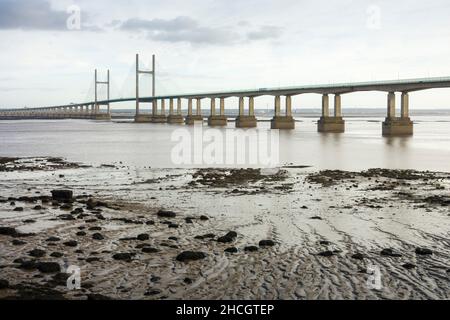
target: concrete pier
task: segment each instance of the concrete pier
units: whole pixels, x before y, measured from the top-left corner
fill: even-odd
[[[179,124],[184,123],[184,119],[181,113],[181,98],[178,98],[177,101],[177,109],[175,113],[174,108],[174,99],[170,99],[169,111],[169,115],[167,119],[167,122],[171,124]]]
[[[240,97],[239,100],[239,114],[237,118],[236,119],[236,128],[252,128],[257,127],[257,120],[254,114],[254,97],[249,97],[249,110],[248,115],[245,115],[244,108],[244,97]]]
[[[391,92],[388,94],[387,109],[387,116],[385,120],[382,125],[382,132],[383,136],[409,136],[413,135],[414,131],[413,127],[413,123],[409,117],[409,96],[407,92],[403,92],[401,98],[401,117],[396,117],[396,113],[395,92]]]
[[[203,122],[203,117],[201,114],[201,99],[199,98],[196,99],[196,113],[194,116],[192,109],[192,100],[191,97],[188,101],[188,114],[185,119],[185,124],[188,125],[194,125],[196,121],[197,122]]]
[[[271,121],[271,128],[274,129],[286,129],[290,130],[295,129],[295,121],[293,117],[292,116],[292,100],[291,96],[286,96],[286,106],[285,115],[281,115],[281,97],[276,95],[275,100],[275,115],[273,119]]]
[[[163,98],[161,101],[161,112],[158,111],[158,100],[156,99],[154,99],[152,103],[152,113],[151,122],[154,123],[166,123],[167,121],[167,117],[165,114],[165,101]]]
[[[211,98],[211,108],[210,115],[208,119],[208,125],[211,126],[227,126],[227,118],[224,113],[224,98],[220,98],[220,112],[218,116],[216,113],[215,98]]]
[[[329,107],[329,98],[328,94],[324,94],[322,98],[322,116],[318,122],[318,132],[329,133],[341,133],[345,132],[345,122],[342,117],[341,110],[341,95],[337,93],[334,97],[334,116],[330,116]]]

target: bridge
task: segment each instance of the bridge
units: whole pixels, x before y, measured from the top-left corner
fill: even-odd
[[[234,97],[239,99],[239,113],[236,119],[236,128],[250,128],[257,127],[257,121],[254,111],[254,98],[261,96],[274,96],[274,116],[271,122],[271,129],[295,129],[295,121],[292,115],[292,97],[298,95],[309,93],[322,94],[322,114],[318,122],[318,131],[340,133],[345,132],[345,121],[342,115],[341,100],[343,95],[356,92],[371,91],[378,91],[387,93],[387,116],[382,125],[382,134],[386,136],[413,135],[413,124],[409,115],[409,96],[411,92],[439,88],[450,88],[450,77],[380,81],[318,85],[309,85],[289,87],[265,88],[219,92],[191,93],[164,96],[156,95],[155,86],[156,81],[155,58],[153,54],[152,71],[144,71],[139,69],[139,55],[136,55],[136,95],[130,98],[110,99],[110,75],[108,70],[106,82],[98,81],[96,69],[95,72],[95,92],[93,101],[73,104],[33,108],[0,110],[0,120],[27,119],[80,119],[111,120],[110,104],[134,101],[136,104],[135,123],[161,123],[193,125],[197,121],[205,121],[202,112],[202,100],[209,99],[210,107],[210,113],[207,119],[210,126],[227,126],[228,119],[225,113],[225,99]],[[139,74],[148,74],[152,76],[152,97],[139,97]],[[98,85],[107,85],[107,100],[98,100]],[[141,112],[140,103],[152,103],[152,108],[150,113]],[[401,93],[401,110],[399,115],[396,114],[396,93]],[[181,108],[183,99],[187,100],[188,106],[187,114],[183,116]],[[333,114],[330,113],[330,95],[333,96],[334,107]],[[281,97],[285,97],[284,111],[281,105]],[[166,111],[166,105],[167,101],[169,107],[168,115]],[[215,104],[218,99],[219,105],[218,111]],[[192,107],[195,101],[195,111]]]

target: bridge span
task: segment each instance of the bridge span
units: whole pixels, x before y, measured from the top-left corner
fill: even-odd
[[[345,131],[345,121],[342,114],[342,95],[365,91],[374,91],[387,92],[387,116],[382,125],[382,133],[387,136],[404,135],[413,135],[413,124],[409,115],[409,97],[411,92],[439,88],[450,88],[450,77],[379,81],[317,85],[309,85],[289,87],[265,88],[217,92],[191,93],[161,96],[155,94],[155,56],[153,56],[153,71],[139,71],[139,56],[136,54],[136,97],[109,99],[110,78],[108,69],[107,82],[101,82],[97,80],[97,71],[95,71],[95,94],[94,101],[64,105],[33,108],[0,110],[0,119],[84,119],[111,120],[110,104],[134,101],[136,105],[135,122],[140,123],[164,123],[193,125],[195,121],[203,121],[202,108],[202,100],[208,100],[210,104],[210,114],[207,119],[210,126],[226,126],[228,121],[225,111],[225,99],[234,97],[239,99],[239,113],[236,119],[236,128],[250,128],[258,126],[254,111],[254,100],[257,96],[274,96],[274,116],[271,122],[271,129],[295,129],[295,121],[292,115],[292,97],[303,94],[312,93],[322,95],[322,115],[318,122],[318,132],[335,132],[340,133]],[[139,97],[139,74],[152,74],[152,97]],[[97,87],[100,83],[107,85],[107,100],[97,100]],[[152,103],[151,113],[141,113],[140,103]],[[396,114],[396,93],[401,94],[401,110],[399,115]],[[187,100],[188,107],[187,114],[183,115],[181,110],[182,100]],[[333,114],[330,113],[330,95],[334,106]],[[285,105],[282,111],[281,97],[285,97]],[[219,108],[215,107],[218,99]],[[168,103],[168,112],[165,111]]]

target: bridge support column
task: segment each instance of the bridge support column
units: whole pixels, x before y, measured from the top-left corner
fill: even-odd
[[[321,132],[341,133],[345,132],[345,122],[342,117],[341,98],[341,94],[335,94],[334,99],[334,116],[330,116],[329,111],[329,98],[327,94],[324,94],[322,100],[322,116],[318,122],[318,131]]]
[[[409,95],[407,92],[403,92],[401,98],[401,117],[396,117],[395,112],[395,93],[391,92],[388,95],[387,117],[382,125],[382,132],[383,136],[412,136],[414,131],[413,127],[413,123],[409,116]]]
[[[169,115],[167,121],[171,124],[180,124],[184,122],[183,116],[181,114],[181,98],[178,98],[177,101],[177,110],[178,111],[174,112],[174,100],[170,98]]]
[[[224,102],[223,98],[220,98],[220,115],[216,115],[216,111],[215,98],[211,98],[211,109],[210,116],[208,119],[208,125],[211,126],[227,126],[227,119],[225,115],[224,115],[222,111],[224,108]]]
[[[292,100],[291,96],[286,96],[286,108],[285,115],[281,115],[281,97],[276,95],[275,100],[275,115],[271,122],[271,128],[274,129],[295,129],[295,121],[293,117],[292,116]]]
[[[248,115],[245,115],[244,110],[244,97],[240,97],[239,100],[239,115],[236,120],[236,128],[252,128],[257,127],[257,120],[255,116],[254,115],[254,97],[249,97],[249,111]]]
[[[161,110],[162,111],[158,112],[158,101],[159,100],[155,99],[153,101],[153,106],[151,122],[154,123],[165,123],[167,122],[167,118],[165,114],[165,101],[163,98],[161,101]]]
[[[195,115],[193,114],[192,109],[192,99],[189,99],[188,106],[188,114],[185,120],[185,123],[188,125],[194,125],[196,121],[197,122],[203,122],[203,117],[201,114],[201,98],[197,98],[196,101],[196,111]]]

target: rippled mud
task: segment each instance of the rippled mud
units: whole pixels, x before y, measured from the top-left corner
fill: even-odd
[[[228,170],[222,169],[155,169],[130,167],[118,162],[90,168],[80,164],[66,165],[62,159],[56,169],[48,158],[39,158],[41,170],[30,170],[30,166],[36,167],[35,159],[9,159],[0,179],[0,299],[324,299],[450,299],[450,174],[440,173],[375,169],[361,172],[327,171],[317,172],[312,168],[291,166],[275,170],[243,169]],[[68,289],[67,284],[73,266],[80,268],[80,290]],[[55,198],[51,190],[66,190],[74,192],[70,198]]]

